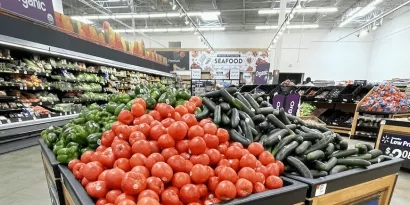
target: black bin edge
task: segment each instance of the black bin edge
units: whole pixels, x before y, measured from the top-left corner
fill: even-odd
[[[57,160],[54,154],[47,146],[44,142],[43,139],[39,139],[39,144],[41,148],[42,152],[44,155],[46,159],[51,166],[53,170],[53,173],[55,178],[60,178],[60,172],[58,166],[60,164]]]
[[[89,196],[78,180],[77,180],[68,168],[67,166],[63,165],[58,165],[59,169],[61,173],[61,175],[62,181],[68,192],[76,205],[89,205],[95,204],[91,198]]]

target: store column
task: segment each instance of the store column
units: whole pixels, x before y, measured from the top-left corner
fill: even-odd
[[[273,70],[280,70],[280,65],[281,53],[282,49],[283,37],[280,37],[275,45],[275,51],[273,65],[273,69],[271,70],[273,73]],[[284,21],[285,20],[287,1],[289,0],[280,0],[280,10],[278,22],[278,29],[280,29],[280,27]],[[273,32],[276,33],[276,32],[277,31]]]
[[[55,12],[60,12],[58,13],[64,14],[63,9],[63,7],[62,0],[52,0],[53,4],[53,7]]]

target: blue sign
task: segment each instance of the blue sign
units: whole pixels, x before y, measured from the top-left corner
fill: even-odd
[[[380,142],[381,144],[392,145],[399,146],[407,148],[410,148],[410,137],[398,135],[390,134],[385,134],[383,133],[381,140],[380,138]]]

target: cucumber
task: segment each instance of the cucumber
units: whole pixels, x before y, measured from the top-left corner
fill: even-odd
[[[352,148],[354,149],[343,150],[332,153],[329,157],[330,158],[332,157],[341,158],[350,156],[355,155],[359,152],[358,151],[356,148]]]
[[[261,130],[264,131],[268,129],[269,127],[269,123],[266,121],[262,121],[264,122],[259,123],[259,125],[258,125]]]
[[[334,133],[331,131],[327,131],[321,134],[325,135],[332,135]]]
[[[364,154],[367,153],[367,146],[363,144],[359,143],[355,145],[355,149],[356,147],[358,149],[358,153],[360,154]]]
[[[328,156],[332,154],[334,152],[335,148],[334,144],[333,143],[329,143],[325,150],[325,155]]]
[[[285,164],[284,171],[284,172],[288,172],[287,173],[291,172],[295,170],[293,167],[286,165]]]
[[[222,113],[222,116],[221,121],[222,125],[226,125],[225,126],[232,124],[230,122],[230,118],[224,113]]]
[[[250,126],[254,128],[255,126],[253,121],[251,117],[245,112],[238,110],[240,119],[245,120],[245,122],[249,123],[250,125]]]
[[[306,133],[298,129],[297,128],[294,132],[296,133],[294,134],[300,134],[298,135],[306,134]]]
[[[295,123],[299,124],[303,126],[306,126],[306,122],[304,121],[300,118],[299,117],[288,114],[286,114],[286,117],[291,121]]]
[[[255,100],[260,97],[264,95],[260,93],[255,93],[251,95],[254,100],[255,98]]]
[[[304,156],[293,156],[302,162],[306,164],[308,163],[307,158],[306,160],[306,155],[302,155]]]
[[[227,112],[230,110],[231,110],[230,105],[227,103],[224,102],[219,104],[221,107],[222,111]]]
[[[283,124],[288,125],[292,124],[291,123],[287,117],[286,116],[285,111],[283,107],[282,106],[279,110],[279,119],[282,123],[283,121]]]
[[[295,142],[296,140],[300,145],[304,140],[302,139],[304,138],[298,135],[294,135],[298,137],[295,138]]]
[[[308,150],[305,151],[305,154],[307,154],[314,151],[323,149],[327,147],[330,142],[331,142],[332,138],[328,136],[326,136],[324,137],[315,144],[311,146]]]
[[[326,163],[319,161],[319,160],[315,162],[316,169],[320,170],[321,171],[328,171],[332,169],[337,163],[337,158],[333,157],[329,159]]]
[[[260,143],[261,143],[269,136],[265,134],[264,134],[262,135],[261,135],[258,141]],[[264,144],[263,144],[264,146],[266,145]],[[268,146],[267,144],[266,146]]]
[[[371,164],[375,164],[378,163],[383,162],[385,158],[389,158],[388,157],[384,155],[381,155],[377,157],[372,159],[368,160]]]
[[[264,150],[270,152],[271,152],[272,148],[271,146],[264,146]]]
[[[263,101],[260,103],[260,107],[271,107],[271,106],[267,101]],[[245,97],[246,97],[246,96],[245,95]],[[249,101],[249,100],[248,99],[248,101]],[[251,103],[251,105],[252,105],[252,104]]]
[[[377,149],[372,149],[374,150],[367,151],[369,152],[367,153],[372,155],[371,159],[373,159],[383,154],[381,150]]]
[[[261,97],[259,97],[256,99],[257,103],[261,103],[264,99]]]
[[[290,134],[294,134],[294,132],[287,127],[277,118],[276,117],[274,114],[269,114],[267,117],[268,121],[269,121],[276,127],[283,129],[287,129]]]
[[[370,151],[374,149],[374,146],[366,143],[365,146],[366,146],[368,151]]]
[[[255,116],[254,110],[253,112],[249,107],[248,107],[241,102],[242,101],[237,100],[237,102],[241,107],[241,109],[240,110],[246,113],[251,117]]]
[[[324,177],[328,175],[329,174],[325,171],[311,170],[310,171],[312,174],[313,178],[315,178]]]
[[[234,128],[238,127],[240,119],[239,117],[239,113],[237,109],[236,108],[232,108],[231,113],[231,120],[230,118],[231,123],[231,127]]]
[[[230,87],[228,88],[215,91],[207,92],[205,94],[201,95],[201,97],[216,98],[221,96],[221,90],[223,90],[229,93],[236,93],[238,91],[236,87]]]
[[[317,151],[310,152],[310,153],[306,155],[307,160],[309,161],[313,161],[317,160],[322,159],[325,157],[325,153],[321,150],[315,150]]]
[[[255,135],[254,136],[254,142],[259,142],[260,139],[262,135],[262,132],[260,132]]]
[[[213,112],[215,109],[216,104],[211,100],[209,98],[205,97],[203,97],[202,100],[202,102],[205,106],[206,107],[211,111]]]
[[[339,144],[340,150],[347,150],[348,148],[348,142],[343,140],[343,142],[342,140]]]
[[[288,174],[296,176],[301,176],[299,172],[293,171]]]
[[[361,159],[338,159],[337,162],[338,165],[356,166],[362,166],[367,167],[365,166],[369,166],[372,164],[369,161]]]
[[[258,104],[252,96],[249,95],[251,94],[246,93],[243,95],[244,97],[253,109],[256,111],[259,109],[259,105]]]
[[[219,125],[221,123],[222,117],[221,108],[218,104],[215,108],[214,112],[213,121],[215,124]]]
[[[275,109],[272,107],[261,107],[263,108],[259,108],[257,111],[257,115],[258,114],[268,115],[273,113]]]
[[[339,144],[342,140],[343,142],[343,139],[339,134],[335,133],[335,143]]]
[[[303,142],[296,148],[295,153],[298,155],[300,155],[304,153],[312,144],[313,143],[309,141],[305,141]]]
[[[265,116],[261,114],[257,114],[259,115],[254,115],[256,116],[252,117],[252,119],[254,122],[255,123],[259,123],[265,121]]]
[[[221,96],[225,102],[227,102],[231,105],[237,108],[238,109],[243,109],[242,106],[243,105],[239,103],[240,101],[232,96],[229,92],[226,91],[226,89],[220,89],[221,93]]]
[[[240,101],[247,107],[250,109],[254,109],[250,104],[241,93],[236,93],[236,98]]]
[[[258,134],[258,133],[262,133],[261,132],[258,127],[253,128],[249,126],[251,131],[254,136]]]
[[[306,126],[311,129],[315,129],[320,131],[321,132],[330,132],[328,131],[332,132],[332,131],[324,126],[312,123],[306,123]]]
[[[299,143],[295,141],[294,141],[280,149],[276,155],[275,156],[276,160],[283,161],[288,156],[298,147]]]
[[[324,135],[322,133],[316,130],[312,129],[309,128],[305,126],[301,126],[301,128],[300,126],[301,130],[307,133],[312,133],[321,134]]]
[[[248,147],[250,143],[251,143],[249,139],[246,138],[240,134],[234,129],[230,129],[229,131],[230,137],[234,142],[238,142],[242,144],[244,147]]]
[[[288,130],[284,129],[281,130],[276,132],[275,132],[267,136],[262,142],[265,147],[265,145],[270,146],[275,145],[284,137],[288,134]]]
[[[337,165],[333,167],[329,172],[330,175],[342,172],[348,170],[347,166],[343,165]]]
[[[290,156],[288,157],[287,158],[287,162],[299,172],[303,177],[312,179],[313,178],[312,174],[308,168],[307,168],[305,164],[298,159],[294,157]]]
[[[238,126],[235,128],[241,135],[244,134],[242,128],[239,126]]]
[[[297,135],[290,135],[285,137],[281,139],[279,138],[281,137],[278,137],[280,141],[279,142],[272,151],[273,152],[271,152],[274,157],[281,148],[290,143],[296,139]]]
[[[285,125],[288,129],[293,130],[294,130],[298,127],[297,126],[296,124],[288,124],[290,125]]]
[[[199,113],[195,115],[196,119],[199,121],[208,117],[209,117],[210,111],[206,106],[203,106],[203,108],[202,112]]]
[[[348,157],[344,159],[359,159],[368,160],[372,159],[372,155],[370,154],[363,154],[361,155]]]
[[[240,127],[242,128],[245,138],[246,138],[251,142],[253,142],[253,135],[250,129],[248,124],[243,120],[241,120],[240,123]]]

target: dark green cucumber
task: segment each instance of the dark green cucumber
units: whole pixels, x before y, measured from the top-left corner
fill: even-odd
[[[210,111],[206,106],[203,106],[203,108],[202,112],[199,113],[195,115],[197,120],[199,121],[208,117],[209,117]]]
[[[298,135],[307,134],[299,129],[297,129],[293,132],[295,132],[295,134],[300,134]]]
[[[345,158],[347,159],[338,159],[337,162],[338,165],[356,166],[362,166],[367,167],[365,166],[369,166],[372,164],[369,161],[361,159],[349,159]]]
[[[293,171],[294,171],[296,170],[292,167],[287,165],[285,165],[284,170],[284,172],[289,173]]]
[[[201,95],[202,97],[215,98],[220,97],[221,95],[221,91],[222,89],[220,90],[208,92],[204,93],[206,94]],[[230,87],[228,88],[222,90],[224,90],[229,93],[236,93],[238,91],[236,87]]]
[[[341,158],[350,156],[355,155],[359,152],[358,151],[356,148],[352,148],[354,149],[343,150],[332,153],[329,157],[330,158],[332,157]]]
[[[307,158],[306,160],[306,155],[302,155],[304,156],[293,156],[302,162],[306,164],[308,163]]]
[[[255,127],[254,123],[251,117],[245,112],[238,110],[240,119],[244,120],[248,123],[249,123],[251,127]]]
[[[207,107],[212,113],[215,109],[216,104],[210,99],[206,97],[203,97],[202,99],[202,103],[206,106],[204,107]]]
[[[255,98],[255,100],[260,97],[264,95],[260,93],[255,93],[251,95],[254,100]]]
[[[263,145],[265,145],[270,146],[275,145],[284,137],[288,134],[288,130],[284,129],[281,130],[276,132],[275,132],[269,135],[262,141]]]
[[[218,104],[215,108],[214,112],[213,121],[214,123],[218,125],[220,124],[222,120],[222,115],[221,108]]]
[[[368,160],[372,159],[372,155],[370,154],[364,154],[356,156],[351,156],[344,159],[359,159]]]
[[[290,125],[291,123],[287,117],[286,118],[286,114],[285,111],[283,107],[282,106],[279,110],[279,118],[278,118],[282,123],[286,125]]]
[[[287,118],[294,123],[301,124],[299,125],[306,126],[306,122],[304,121],[300,118],[299,117],[288,114],[286,114]]]
[[[370,151],[374,149],[374,146],[366,143],[365,146],[366,146],[368,151]]]
[[[337,162],[337,158],[333,157],[331,158],[325,163],[318,160],[316,161],[315,162],[316,169],[320,170],[321,171],[327,171],[331,170],[335,165],[336,167]]]
[[[312,123],[306,123],[306,126],[311,129],[315,129],[320,131],[323,132],[328,132],[328,131],[332,132],[332,131],[324,126]]]
[[[309,161],[313,161],[325,158],[325,153],[321,150],[316,150],[312,152],[311,152],[306,155],[307,160]]]
[[[289,135],[285,137],[284,136],[278,137],[280,141],[279,142],[272,151],[272,155],[274,155],[275,156],[277,152],[281,149],[286,145],[290,143],[296,139],[297,135]]]
[[[261,97],[260,97],[256,99],[257,103],[261,103],[264,99]]]
[[[268,121],[269,121],[276,127],[283,129],[287,129],[290,134],[294,134],[294,132],[285,125],[273,114],[269,114],[267,117]]]
[[[332,135],[334,133],[331,131],[327,131],[322,133],[324,135]]]
[[[310,147],[304,154],[307,154],[314,151],[323,149],[327,147],[330,142],[331,142],[332,138],[328,136],[326,136],[324,137],[315,144]]]
[[[253,128],[249,126],[250,129],[253,135],[254,136],[258,134],[259,133],[261,133],[258,127]]]
[[[229,112],[227,111],[231,110],[230,105],[227,103],[224,102],[219,104],[220,105],[223,112]]]
[[[239,113],[237,109],[236,108],[232,108],[231,113],[231,117],[230,119],[231,123],[231,127],[234,128],[238,127],[240,119],[239,117]]]
[[[316,130],[312,129],[309,128],[305,126],[301,126],[301,128],[300,126],[301,130],[307,133],[311,133],[322,134],[322,133]]]
[[[268,103],[270,102],[264,101],[263,101],[260,103],[260,107],[270,107],[272,106]]]
[[[232,96],[229,92],[226,91],[226,89],[220,89],[221,93],[221,96],[225,102],[227,102],[231,105],[237,108],[238,109],[242,109],[242,105],[238,103],[240,102],[240,101]]]
[[[245,138],[246,138],[251,142],[253,142],[253,135],[250,129],[248,124],[243,120],[241,120],[240,123],[240,127],[242,128]]]
[[[277,128],[273,128],[272,130],[272,126],[271,124],[269,128],[268,131],[269,129],[268,135],[274,134],[275,133],[283,129]]]
[[[262,132],[260,132],[255,135],[254,136],[254,142],[259,142],[260,139],[262,135]]]
[[[296,176],[301,176],[299,172],[293,171],[288,174]]]
[[[256,109],[257,113],[258,114],[268,115],[273,113],[275,109],[272,107],[263,107],[259,108],[257,111]]]
[[[313,143],[309,141],[305,141],[303,142],[296,148],[295,153],[298,155],[300,155],[304,153],[312,144]]]
[[[328,175],[329,174],[325,171],[311,170],[310,171],[312,174],[313,178],[315,178],[324,177]]]
[[[241,109],[240,110],[246,113],[251,117],[254,117],[255,116],[255,112],[253,111],[242,102],[238,100],[237,99],[237,103],[241,106]]]
[[[300,134],[304,139],[306,141],[311,141],[315,142],[314,141],[322,139],[325,136],[320,134],[314,133],[302,133]]]
[[[234,142],[238,142],[242,144],[244,147],[248,147],[250,143],[251,143],[249,139],[246,138],[240,134],[234,129],[230,129],[229,131],[230,137]]]
[[[222,117],[221,121],[222,125],[229,126],[230,126],[231,122],[229,117],[224,113],[222,113]]]
[[[329,143],[325,150],[325,154],[326,156],[330,156],[335,150],[335,145],[333,143]]]
[[[261,135],[258,141],[261,143],[268,137],[268,135],[264,134],[262,135]],[[265,146],[265,145],[264,144],[264,146]],[[266,144],[266,146],[267,146],[267,145]]]
[[[294,157],[290,156],[288,157],[287,158],[287,162],[299,172],[303,177],[312,179],[313,178],[312,174],[305,164],[298,159]]]
[[[256,111],[260,108],[258,104],[252,96],[251,96],[247,93],[246,93],[243,95],[244,97],[253,109]]]
[[[264,131],[268,129],[269,127],[269,123],[266,121],[262,121],[264,122],[259,123],[259,125],[258,125],[261,130]]]
[[[364,144],[359,143],[355,145],[355,149],[356,148],[358,149],[358,153],[360,154],[364,154],[368,152],[367,148],[368,147]]]
[[[348,170],[347,166],[343,165],[337,165],[333,167],[329,172],[330,175],[335,174]]]
[[[304,138],[298,135],[294,135],[298,137],[295,138],[295,142],[296,140],[300,145],[304,140],[302,139]]]
[[[334,139],[335,143],[339,144],[342,140],[343,142],[343,139],[339,134],[335,133],[335,141]]]
[[[293,130],[294,130],[298,127],[297,126],[296,124],[288,124],[290,125],[285,125],[288,129]]]
[[[240,101],[246,106],[250,109],[254,109],[253,108],[249,102],[245,98],[241,93],[236,93],[236,98]]]
[[[280,149],[276,155],[275,156],[276,160],[283,161],[288,156],[298,147],[299,143],[295,141],[294,141]]]
[[[252,117],[252,119],[254,122],[255,123],[259,123],[265,121],[265,116],[261,114],[257,114],[259,115],[254,115],[256,116]]]
[[[343,140],[339,143],[339,146],[340,150],[347,150],[348,148],[348,142]]]
[[[244,134],[242,128],[239,126],[238,126],[234,129],[237,130],[238,133],[243,134]]]
[[[385,158],[389,158],[388,157],[384,155],[381,155],[377,157],[372,159],[368,160],[371,164],[375,164],[378,163],[383,162]]]
[[[378,149],[374,149],[369,151],[367,151],[369,152],[367,153],[372,155],[371,159],[373,159],[383,154],[384,153],[380,150]]]

